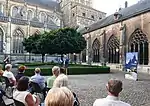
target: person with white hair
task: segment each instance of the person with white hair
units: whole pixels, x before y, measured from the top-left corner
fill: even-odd
[[[58,76],[60,72],[60,68],[57,66],[55,66],[52,68],[52,72],[53,76],[49,77],[47,80],[47,88],[50,89],[53,87],[53,83]]]
[[[64,68],[60,68],[60,74],[56,79],[53,84],[53,88],[57,88],[66,87],[68,88],[68,83],[69,85],[68,81],[69,83],[68,78],[65,74],[65,69]],[[73,92],[72,93],[74,97],[74,101],[73,106],[79,106],[80,104],[76,94]]]
[[[60,74],[56,79],[53,84],[53,87],[65,87],[63,86],[68,87],[68,77],[63,73],[65,73],[65,69],[64,68],[60,68]]]
[[[54,88],[50,89],[45,99],[45,106],[73,106],[73,103],[74,99],[72,93],[68,88],[64,87],[59,87],[61,88]]]
[[[6,66],[5,64],[5,70],[3,74],[4,77],[7,77],[12,85],[16,85],[16,80],[13,73],[11,72],[12,66],[11,64],[7,64]]]

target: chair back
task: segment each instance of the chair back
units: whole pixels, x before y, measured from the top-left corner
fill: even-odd
[[[42,91],[42,90],[38,83],[32,82],[31,81],[31,86],[33,91],[36,93],[41,93]]]
[[[7,77],[3,76],[2,77],[2,83],[3,81],[6,85],[6,88],[12,85]]]
[[[24,103],[21,102],[14,99],[15,106],[25,106]]]

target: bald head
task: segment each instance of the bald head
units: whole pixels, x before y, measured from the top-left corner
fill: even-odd
[[[108,81],[107,88],[108,92],[115,96],[118,96],[119,94],[122,90],[122,82],[120,80],[114,79],[112,79]]]

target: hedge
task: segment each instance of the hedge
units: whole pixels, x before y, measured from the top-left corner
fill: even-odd
[[[103,67],[97,66],[99,67],[69,67],[68,70],[68,75],[74,75],[89,74],[94,74],[105,73],[109,73],[110,71],[110,67],[105,67],[101,66]],[[41,70],[41,74],[45,76],[49,76],[53,74],[52,73],[50,68],[42,68]],[[25,74],[26,76],[30,76],[34,75],[34,68],[28,68],[30,69],[26,69]]]
[[[56,65],[56,63],[44,63],[37,62],[33,63],[19,63],[17,64],[28,66],[32,66],[30,67],[34,66],[38,66],[49,65]]]
[[[61,65],[58,63],[48,62],[46,63],[37,62],[33,63],[17,63],[20,65],[24,65],[28,67],[32,67],[33,65],[33,67],[38,66],[36,67],[41,66],[47,65],[52,66],[58,65],[57,66]],[[100,67],[98,66],[93,66],[89,65],[75,64],[69,64],[70,67]]]

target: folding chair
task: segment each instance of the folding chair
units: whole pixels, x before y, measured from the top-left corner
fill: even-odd
[[[23,103],[14,99],[14,102],[15,106],[25,106]]]
[[[13,86],[12,82],[11,84],[8,78],[3,76],[2,77],[2,85],[6,84],[5,85],[5,90],[10,87],[11,89]]]
[[[0,90],[0,106],[14,106],[14,102],[13,98],[8,96],[7,94],[6,96],[6,92],[1,89]]]
[[[36,96],[37,95],[40,99],[40,101],[43,101],[45,99],[43,91],[39,85],[38,83],[33,82],[29,83],[31,84],[32,92],[31,90],[32,95],[34,92]],[[42,94],[42,98],[41,95],[40,94]],[[45,90],[45,92],[46,92],[46,91]]]

